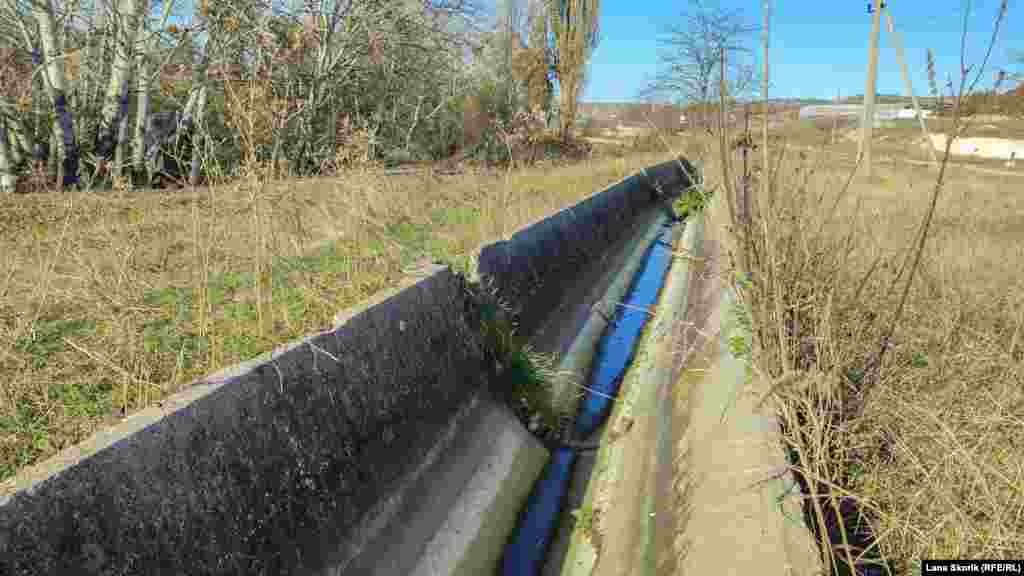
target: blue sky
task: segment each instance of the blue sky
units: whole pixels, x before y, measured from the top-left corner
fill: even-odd
[[[832,98],[838,91],[843,96],[863,93],[871,19],[867,12],[867,0],[773,0],[770,52],[771,97]],[[601,42],[593,58],[584,101],[631,101],[657,70],[658,34],[664,24],[681,21],[688,0],[602,0]],[[959,0],[897,0],[888,3],[897,31],[901,37],[916,94],[921,95],[927,92],[926,48],[933,48],[941,75],[958,73],[960,36],[965,5]],[[997,66],[1024,73],[1024,65],[1011,66],[1012,49],[1024,52],[1024,2],[1012,0],[987,70]],[[990,35],[998,0],[974,0],[968,20],[967,62],[981,62]],[[879,93],[904,93],[895,48],[889,40],[883,20],[880,48],[878,87]],[[760,0],[721,0],[721,7],[741,9],[748,20],[759,25],[762,17]],[[751,45],[759,45],[759,35],[752,35]],[[981,82],[991,82],[991,73],[986,73]]]

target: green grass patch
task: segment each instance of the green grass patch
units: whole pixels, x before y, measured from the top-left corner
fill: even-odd
[[[427,255],[434,260],[443,260],[449,257],[451,252],[451,239],[435,233],[435,229],[449,228],[455,225],[457,221],[463,220],[468,223],[475,222],[478,217],[477,211],[466,208],[454,207],[453,208],[435,209],[430,217],[432,223],[415,223],[407,221],[402,221],[388,226],[388,235],[403,248],[400,260],[400,265],[405,266]]]
[[[351,249],[339,242],[333,242],[319,248],[310,254],[294,257],[279,257],[274,260],[272,268],[275,276],[287,276],[293,274],[316,274],[335,275],[344,274],[352,271],[353,257],[351,253]]]
[[[174,322],[186,322],[191,320],[193,309],[193,292],[191,288],[175,287],[171,286],[158,289],[147,290],[143,296],[143,302],[147,305],[162,308]]]
[[[283,310],[289,323],[296,323],[300,322],[309,309],[306,296],[302,288],[285,278],[281,278],[273,283],[271,295],[276,307],[280,310]]]
[[[475,225],[481,216],[481,210],[480,206],[460,205],[451,207],[440,207],[432,209],[430,213],[430,219],[432,223],[437,226],[448,227],[458,227]]]
[[[508,357],[507,362],[513,397],[524,405],[531,414],[539,414],[544,429],[560,431],[564,423],[565,416],[554,404],[553,382],[554,378],[554,359],[534,353],[527,346],[516,350]]]
[[[733,302],[729,308],[729,317],[734,324],[735,332],[728,339],[728,347],[734,358],[744,361],[749,361],[751,357],[752,346],[753,323],[748,307],[741,302]],[[739,288],[745,291],[749,291],[753,283],[743,274],[737,271],[736,282]],[[748,363],[748,370],[751,368]]]
[[[250,288],[254,285],[253,277],[253,272],[245,272],[230,271],[222,273],[216,274],[211,277],[207,286],[207,296],[210,305],[215,307],[223,305],[231,300],[235,294],[243,290]]]
[[[255,277],[253,271],[229,271],[211,275],[205,290],[209,314],[204,336],[200,336],[200,300],[194,287],[167,287],[147,291],[142,298],[145,304],[160,309],[156,316],[143,324],[141,338],[145,352],[163,358],[161,365],[179,367],[183,372],[178,377],[191,378],[208,368],[212,342],[216,343],[215,356],[224,362],[245,361],[268,351],[272,341],[297,337],[310,329],[311,320],[331,313],[342,306],[328,300],[313,297],[313,293],[336,291],[339,298],[345,299],[345,288],[332,290],[332,286],[341,287],[353,274],[354,251],[359,248],[334,241],[307,255],[291,257],[276,257],[263,277],[264,335],[259,337],[259,311],[256,300]],[[405,240],[420,241],[410,229],[398,229]]]
[[[0,478],[5,478],[13,474],[22,467],[33,463],[38,460],[39,455],[51,451],[50,430],[49,420],[41,409],[34,404],[26,400],[22,400],[15,403],[14,410],[5,417],[0,417],[0,436],[12,437],[19,440],[8,445],[9,452],[0,461]]]
[[[413,222],[406,220],[392,223],[387,226],[387,232],[393,239],[408,250],[419,251],[425,250],[428,245],[431,235],[430,228],[427,224]]]
[[[481,307],[482,330],[498,360],[505,368],[503,377],[507,383],[506,398],[513,410],[522,417],[531,418],[535,413],[540,415],[542,427],[547,430],[560,432],[567,420],[567,415],[554,402],[554,382],[556,375],[557,359],[553,356],[536,353],[528,346],[526,339],[516,333],[511,323],[496,304],[486,303]]]
[[[29,355],[32,368],[41,369],[47,366],[51,356],[64,350],[66,346],[63,338],[71,336],[86,336],[95,332],[96,322],[90,319],[58,319],[56,320],[44,320],[36,322],[32,330],[18,337],[14,344],[15,351]]]
[[[591,505],[589,503],[573,510],[570,514],[575,520],[576,526],[586,534],[591,535],[593,534],[594,524],[594,511]]]
[[[55,400],[62,406],[65,415],[75,418],[96,418],[110,414],[114,408],[114,387],[108,379],[103,379],[98,382],[66,383],[52,384],[49,389],[51,398]]]
[[[54,410],[27,398],[22,398],[15,402],[14,409],[0,418],[0,437],[14,438],[18,441],[6,445],[8,450],[0,460],[0,478],[8,477],[24,466],[30,465],[38,460],[40,456],[51,452],[60,445],[54,445],[54,441],[61,442],[59,432],[54,425],[59,419],[94,420],[110,414],[114,407],[114,388],[108,379],[102,379],[98,382],[52,383],[48,388],[49,399],[48,406],[58,406],[59,410]]]
[[[176,357],[181,356],[182,368],[189,369],[196,365],[199,359],[205,356],[208,352],[209,343],[207,339],[196,334],[189,330],[191,323],[178,323],[165,319],[159,319],[143,325],[142,335],[143,347],[147,354],[172,354]]]
[[[263,345],[262,340],[253,334],[245,333],[226,334],[222,339],[222,347],[225,357],[232,358],[242,361],[253,358],[267,351]]]
[[[702,212],[707,206],[710,199],[710,195],[704,191],[702,186],[692,186],[682,194],[680,198],[676,199],[673,204],[673,209],[679,219],[686,219],[695,214]]]

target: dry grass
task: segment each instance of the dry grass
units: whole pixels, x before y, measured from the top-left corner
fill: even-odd
[[[330,325],[335,313],[394,283],[424,256],[462,264],[479,244],[504,237],[524,225],[579,200],[642,168],[669,158],[665,151],[583,161],[575,165],[442,177],[415,175],[384,177],[368,172],[352,172],[339,179],[259,184],[254,180],[202,190],[139,194],[49,194],[0,196],[0,427],[0,479],[86,437],[102,425],[155,402],[205,374],[268,351],[275,346]]]
[[[917,274],[897,329],[875,379],[866,374],[897,309],[911,254],[935,185],[936,172],[924,167],[879,165],[873,179],[852,178],[847,156],[819,146],[816,152],[788,150],[774,144],[768,172],[759,167],[760,151],[752,155],[752,192],[758,190],[758,177],[768,178],[767,195],[756,195],[750,254],[753,281],[745,291],[755,321],[756,367],[771,377],[793,467],[804,481],[809,523],[821,533],[824,526],[832,545],[823,557],[842,574],[845,561],[864,564],[880,556],[889,560],[895,573],[914,573],[922,558],[1014,558],[1024,549],[1024,275],[1024,197],[1019,194],[1021,178],[986,176],[949,167]],[[693,144],[705,158],[707,186],[722,189],[721,155],[714,156],[707,144]],[[743,164],[737,152],[730,153],[734,173]],[[741,254],[732,254],[733,265],[740,265]]]
[[[1019,263],[1024,257],[1024,199],[1019,194],[1022,178],[951,164],[948,143],[938,168],[907,163],[914,129],[874,133],[878,141],[891,138],[890,163],[878,162],[870,179],[849,150],[856,142],[833,143],[831,127],[802,123],[776,131],[776,141],[760,133],[746,137],[763,146],[754,154],[732,148],[728,132],[720,129],[715,143],[692,143],[704,160],[706,186],[727,199],[735,249],[725,260],[746,303],[753,339],[751,367],[772,384],[765,397],[777,410],[790,463],[803,492],[805,519],[819,540],[823,567],[831,574],[915,574],[924,558],[1013,559],[1024,550],[1024,279]],[[970,137],[984,125],[964,131],[963,105],[981,77],[1008,9],[1001,1],[983,61],[966,65],[966,19],[960,45],[962,63],[951,119],[934,120],[931,126]],[[1022,127],[1012,123],[1001,131],[1011,137]]]
[[[1024,363],[1019,337],[1024,303],[1024,276],[1018,263],[1024,259],[1024,200],[1018,194],[1020,182],[953,175],[945,185],[945,196],[937,212],[918,278],[913,286],[898,337],[877,384],[862,392],[860,412],[847,423],[851,487],[879,509],[877,532],[886,555],[905,564],[926,557],[981,558],[1013,558],[1024,548]],[[851,292],[843,307],[849,316],[834,320],[837,345],[863,358],[864,334],[849,329],[869,314],[888,315],[897,298],[889,288],[925,209],[934,174],[916,168],[889,175],[883,185],[852,191],[863,204],[859,215],[848,201],[837,217],[859,223],[858,238],[874,234],[878,244],[868,241],[846,265],[852,276],[864,275],[877,258],[883,263],[856,300]]]

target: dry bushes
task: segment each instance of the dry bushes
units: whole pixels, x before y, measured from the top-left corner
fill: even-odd
[[[850,573],[844,565],[883,565],[894,573],[913,573],[922,557],[1013,558],[1024,548],[1024,325],[1024,279],[1017,264],[1024,258],[1024,200],[1015,192],[1020,182],[949,169],[917,272],[904,302],[902,291],[911,271],[937,174],[920,166],[878,167],[872,181],[851,178],[856,166],[837,158],[823,146],[811,152],[774,147],[768,168],[752,163],[744,176],[738,151],[730,151],[735,213],[740,216],[744,188],[752,195],[754,213],[749,229],[738,216],[735,229],[745,252],[734,254],[734,264],[753,271],[743,291],[753,314],[755,366],[771,381],[791,460],[807,498],[808,523],[829,542],[822,557],[838,573]],[[722,173],[717,159],[704,168],[710,177]],[[768,178],[763,196],[759,190],[760,178]]]
[[[945,184],[951,195],[939,208],[930,246],[907,300],[904,316],[874,377],[871,372],[900,300],[898,288],[909,272],[909,259],[930,190],[919,183],[935,177],[924,169],[881,170],[881,180],[844,187],[846,174],[827,167],[827,157],[782,168],[761,232],[765,282],[754,285],[753,310],[759,326],[760,365],[775,379],[794,461],[817,503],[815,524],[828,526],[834,544],[843,543],[842,525],[849,543],[869,547],[871,539],[858,537],[858,514],[865,513],[873,522],[877,548],[864,556],[890,558],[897,572],[918,570],[913,564],[925,557],[1008,558],[1024,549],[1024,520],[1018,512],[1024,504],[1024,452],[1014,449],[1024,436],[1024,370],[1019,341],[1024,281],[1013,262],[1020,261],[1023,219],[1011,183],[961,174]],[[845,552],[836,545],[835,555],[841,562]]]
[[[1020,179],[983,176],[949,167],[922,260],[899,319],[895,319],[937,174],[920,166],[879,166],[872,181],[851,177],[857,166],[820,144],[816,150],[773,145],[767,169],[754,154],[743,171],[743,150],[729,150],[731,189],[723,185],[722,152],[711,153],[717,145],[694,139],[684,155],[703,158],[707,189],[731,194],[738,246],[747,248],[729,255],[734,270],[747,265],[753,274],[738,283],[751,311],[754,331],[753,367],[770,382],[791,463],[804,491],[806,522],[824,542],[823,561],[836,573],[865,573],[872,563],[883,573],[914,573],[922,558],[1015,558],[1024,548],[1024,281],[1018,263],[1024,260],[1024,200],[1018,193]],[[744,189],[750,195],[753,214],[747,229],[742,218]],[[880,347],[895,323],[899,322],[878,365]]]
[[[466,97],[463,111],[463,155],[466,159],[493,166],[529,166],[539,162],[552,161],[577,161],[590,157],[592,149],[589,144],[581,138],[572,137],[565,139],[547,127],[543,110],[518,110],[505,113],[500,104],[493,100],[494,95],[485,92]]]
[[[898,164],[875,167],[875,178],[856,177],[857,165],[831,153],[827,140],[812,149],[772,146],[764,157],[730,149],[728,133],[719,132],[714,158],[705,164],[706,183],[726,195],[737,250],[730,255],[733,270],[743,271],[736,282],[749,309],[754,344],[752,367],[772,384],[765,401],[773,400],[783,427],[785,445],[805,498],[805,519],[820,540],[823,565],[833,574],[917,573],[922,558],[1016,558],[1024,548],[1024,281],[1018,264],[1024,257],[1024,206],[1018,177],[982,175],[950,166],[948,151],[939,167]],[[961,135],[969,111],[964,105],[986,66],[963,67],[949,131]],[[995,21],[993,42],[1007,9],[1003,1]]]
[[[345,115],[338,123],[336,131],[337,147],[333,165],[322,167],[321,173],[326,174],[336,173],[347,168],[371,166],[373,159],[373,150],[374,134],[370,129],[364,126],[357,126],[349,115]]]

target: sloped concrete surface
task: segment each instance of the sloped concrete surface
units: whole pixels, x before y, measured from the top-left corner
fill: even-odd
[[[674,546],[680,574],[811,576],[823,574],[815,540],[802,519],[801,494],[790,471],[782,449],[780,431],[771,401],[761,402],[769,390],[768,383],[751,369],[746,358],[737,358],[730,349],[730,339],[746,337],[736,318],[738,302],[724,259],[736,249],[726,227],[728,216],[721,195],[716,195],[705,215],[705,238],[700,277],[691,279],[690,308],[681,348],[683,354],[682,377],[673,394],[685,428],[679,431],[675,484],[680,499],[675,509],[680,526]]]
[[[565,286],[604,255],[609,247],[618,243],[635,229],[638,218],[651,211],[659,197],[675,195],[688,184],[687,172],[693,173],[693,168],[684,160],[666,162],[629,177],[615,185],[517,232],[508,240],[484,246],[478,256],[478,273],[498,289],[498,296],[510,306],[523,333],[531,334],[547,319],[563,300]]]
[[[0,504],[0,575],[74,574],[304,574],[339,573],[394,518],[400,518],[415,502],[402,496],[414,478],[428,473],[441,446],[452,438],[453,419],[492,378],[479,332],[476,311],[462,279],[443,268],[385,301],[354,316],[340,328],[311,337],[281,353],[197,385],[41,465],[18,475],[13,493],[8,487]]]
[[[738,333],[729,320],[720,314],[713,321],[726,321],[725,329],[703,349],[704,361],[695,359],[695,364],[707,367],[692,381],[687,458],[690,488],[689,511],[685,530],[686,550],[679,569],[682,574],[714,573],[724,575],[742,575],[754,573],[770,576],[812,576],[820,573],[816,546],[804,523],[799,501],[800,496],[782,452],[777,422],[768,404],[757,406],[766,388],[760,380],[752,377],[745,362],[733,356],[727,341]],[[732,303],[732,298],[725,297],[722,310]]]
[[[504,406],[495,402],[485,390],[481,390],[453,419],[449,434],[437,446],[435,454],[424,460],[432,463],[403,488],[401,498],[407,504],[348,565],[328,573],[340,576],[344,574],[431,576],[446,574],[470,576],[495,573],[505,541],[514,526],[519,503],[526,498],[533,481],[540,473],[550,454]]]
[[[520,504],[526,499],[533,484],[549,458],[549,453],[505,408],[489,403],[482,408],[479,428],[465,436],[471,439],[467,450],[454,451],[449,455],[459,469],[473,471],[457,502],[446,510],[445,522],[427,544],[415,568],[407,573],[411,576],[434,576],[440,574],[467,576],[495,574],[506,542],[516,523]],[[443,480],[433,482],[431,489],[436,491]]]

